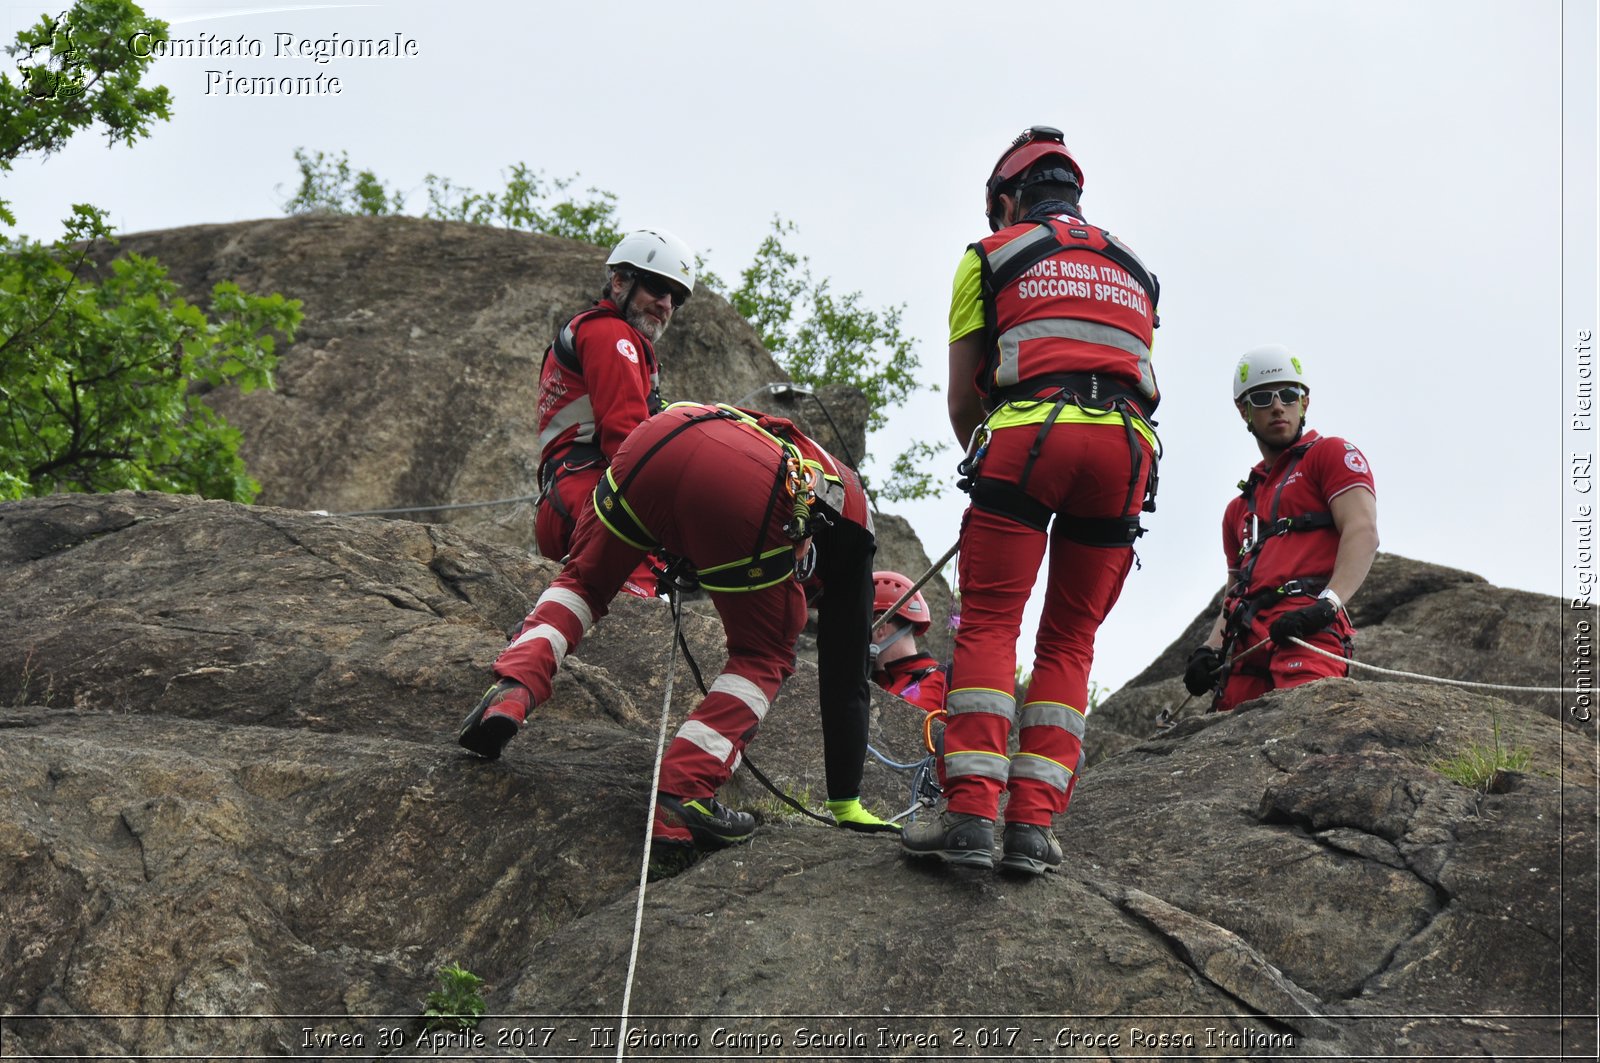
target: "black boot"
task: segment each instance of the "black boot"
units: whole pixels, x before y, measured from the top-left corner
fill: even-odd
[[[502,679],[489,689],[463,723],[458,735],[458,744],[476,754],[490,760],[498,758],[508,742],[519,731],[532,707],[531,694],[527,688],[511,679]]]
[[[949,863],[964,867],[987,869],[993,868],[993,820],[970,814],[954,813],[947,810],[930,819],[908,825],[901,834],[902,846],[909,856],[936,856]]]
[[[1041,875],[1054,870],[1063,860],[1063,850],[1050,827],[1028,824],[1008,824],[1004,828],[1001,869],[1035,875]]]
[[[657,798],[657,818],[668,827],[678,826],[687,827],[694,840],[695,847],[702,852],[713,851],[747,841],[759,822],[751,813],[730,810],[711,797],[692,799],[682,799],[662,793]]]

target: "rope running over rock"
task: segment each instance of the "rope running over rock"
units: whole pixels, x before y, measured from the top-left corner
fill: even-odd
[[[1309,644],[1298,638],[1292,638],[1296,645],[1333,660],[1342,661],[1352,666],[1386,675],[1443,684],[1473,688],[1538,693],[1573,693],[1572,689],[1565,687],[1532,687],[1458,680],[1431,676],[1419,673],[1388,669],[1346,658]]]

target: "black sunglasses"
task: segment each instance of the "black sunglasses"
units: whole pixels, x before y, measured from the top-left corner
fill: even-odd
[[[654,274],[638,272],[634,274],[636,282],[654,297],[669,296],[674,308],[682,308],[688,297],[688,293],[680,286],[667,279]]]
[[[1280,388],[1259,390],[1248,392],[1244,397],[1251,406],[1262,409],[1270,408],[1275,397],[1286,407],[1294,404],[1300,400],[1306,393],[1300,386],[1293,385]]]

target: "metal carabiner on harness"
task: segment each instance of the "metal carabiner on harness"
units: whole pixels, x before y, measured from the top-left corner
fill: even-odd
[[[1252,512],[1248,514],[1248,521],[1245,534],[1241,542],[1239,553],[1241,557],[1250,555],[1254,551],[1259,540],[1261,522],[1256,513]]]
[[[957,485],[963,490],[968,490],[972,479],[986,452],[990,434],[987,418],[973,430],[966,453],[957,466],[957,472],[964,482]]]

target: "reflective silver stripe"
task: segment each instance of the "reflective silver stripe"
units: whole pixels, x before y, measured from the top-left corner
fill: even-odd
[[[842,482],[836,479],[829,479],[824,476],[819,478],[815,491],[818,498],[836,513],[843,514],[847,492]]]
[[[711,685],[708,693],[723,693],[737,698],[749,707],[759,720],[763,720],[768,710],[770,703],[760,687],[746,678],[730,673],[721,673]]]
[[[1054,231],[1049,225],[1031,227],[1028,231],[1016,237],[987,255],[992,272],[1001,273],[1011,260],[1034,249],[1042,242],[1057,243]]]
[[[945,768],[947,778],[967,776],[976,776],[989,778],[1002,782],[1006,782],[1008,775],[1008,759],[1005,755],[986,752],[962,751],[964,752],[947,752],[945,756]]]
[[[1117,327],[1097,322],[1066,318],[1029,320],[1000,334],[998,342],[1001,359],[996,378],[997,385],[1006,386],[1020,383],[1019,368],[1020,346],[1021,342],[1045,338],[1057,338],[1077,340],[1114,348],[1135,356],[1139,361],[1140,388],[1148,394],[1147,382],[1153,379],[1150,368],[1151,349],[1135,335]]]
[[[1015,722],[1015,703],[1011,696],[991,689],[981,688],[967,688],[950,692],[946,700],[946,711],[950,716],[969,712],[983,712],[1001,716],[1009,722]]]
[[[1030,753],[1019,753],[1011,759],[1011,779],[1029,779],[1041,782],[1061,792],[1065,792],[1072,774],[1070,770],[1050,759]]]
[[[676,733],[676,737],[689,742],[716,759],[719,763],[724,762],[734,753],[733,743],[701,721],[686,720]]]
[[[549,603],[559,605],[573,614],[580,622],[582,631],[587,632],[594,624],[593,614],[587,602],[576,592],[564,588],[550,587],[537,599],[535,607]]]
[[[553,650],[556,664],[560,664],[568,652],[569,645],[564,635],[556,628],[548,624],[540,624],[525,631],[514,640],[511,646],[515,647],[536,639],[542,639],[548,642]]]
[[[565,430],[574,425],[579,425],[579,431],[576,438],[577,442],[592,442],[595,437],[595,415],[592,403],[588,396],[582,396],[575,399],[556,413],[539,433],[540,448],[546,447]]]
[[[1082,740],[1085,732],[1085,719],[1082,713],[1064,704],[1051,702],[1030,702],[1023,706],[1020,715],[1020,727],[1025,728],[1033,726],[1054,726],[1065,730]]]

